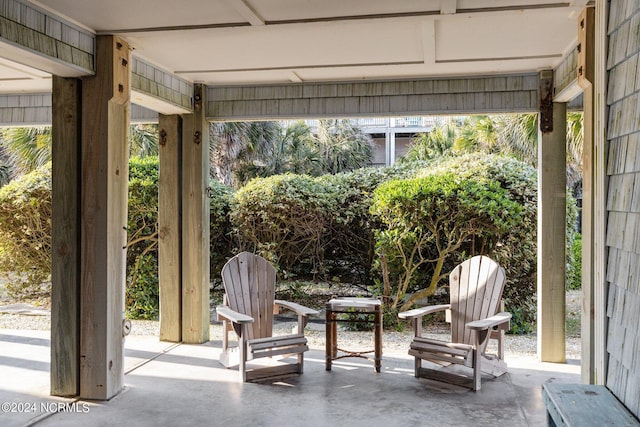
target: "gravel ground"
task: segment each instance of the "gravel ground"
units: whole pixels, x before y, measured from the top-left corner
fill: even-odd
[[[0,329],[50,330],[50,309],[26,304],[9,304],[3,305],[6,301],[0,301]],[[506,335],[505,349],[507,360],[509,354],[520,355],[535,355],[537,347],[536,334],[525,335]],[[373,348],[373,332],[340,331],[338,345],[352,350]],[[401,332],[391,331],[385,331],[383,335],[383,348],[385,352],[407,352],[412,336],[411,330]],[[311,348],[324,349],[325,337],[324,326],[321,316],[310,323],[306,333]],[[579,336],[579,324],[576,332],[575,320],[573,326],[569,326],[566,344],[567,359],[580,359],[580,352],[581,344]],[[159,335],[159,323],[156,321],[132,320],[132,335]],[[574,321],[579,314],[579,306],[580,302],[579,293],[574,292],[567,295],[567,313]],[[446,339],[448,334],[443,324],[429,327],[425,327],[425,334],[431,338]],[[293,329],[295,322],[282,321],[276,324],[275,333],[284,334]],[[212,322],[210,334],[210,338],[215,341],[222,339],[222,328],[220,323]]]

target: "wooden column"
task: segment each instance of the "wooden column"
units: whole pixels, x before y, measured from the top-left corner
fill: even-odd
[[[583,383],[592,384],[595,378],[594,363],[594,315],[595,311],[594,298],[594,266],[593,262],[596,242],[594,238],[594,210],[595,160],[594,133],[594,92],[593,88],[594,58],[594,8],[586,8],[578,19],[578,41],[580,48],[578,60],[578,85],[583,88],[583,104],[584,108],[583,123],[583,193],[582,216],[582,294],[581,331],[581,374]]]
[[[82,164],[81,219],[81,314],[80,397],[90,399],[109,399],[122,390],[124,377],[124,341],[123,334],[127,223],[128,150],[130,75],[130,48],[123,40],[113,36],[98,36],[96,42],[96,76],[83,78],[82,95]]]
[[[182,341],[182,286],[181,279],[182,275],[181,266],[181,172],[180,168],[182,153],[182,118],[177,115],[165,115],[159,114],[159,185],[158,208],[159,235],[158,254],[159,259],[158,268],[160,304],[160,340],[165,341],[178,342]]]
[[[594,17],[593,94],[593,160],[593,247],[592,261],[593,281],[593,342],[589,345],[593,350],[593,362],[592,366],[593,376],[591,383],[605,385],[607,380],[607,365],[608,361],[607,340],[608,317],[606,312],[608,287],[607,278],[607,247],[606,243],[607,213],[606,205],[608,196],[607,187],[608,180],[606,167],[608,148],[608,143],[606,139],[607,127],[607,59],[608,37],[607,31],[608,25],[608,2],[604,0],[596,0],[596,5]]]
[[[52,266],[51,276],[52,284],[51,309],[51,351],[50,394],[60,396],[75,396],[79,394],[80,352],[80,176],[80,102],[81,85],[78,79],[53,76],[52,87]]]
[[[209,340],[210,311],[209,304],[209,215],[210,205],[207,193],[209,174],[209,125],[205,117],[205,102],[206,86],[199,84],[194,86],[194,114],[183,115],[182,200],[183,208],[182,227],[182,341],[188,343],[201,343]]]
[[[565,268],[566,198],[566,103],[552,103],[552,72],[541,72],[541,88],[540,127],[538,145],[538,213],[537,312],[538,356],[541,361],[550,362],[566,362],[565,341]]]

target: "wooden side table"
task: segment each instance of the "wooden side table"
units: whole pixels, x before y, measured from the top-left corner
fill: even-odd
[[[325,367],[327,371],[331,370],[332,361],[347,357],[357,357],[371,360],[371,358],[364,355],[370,353],[374,353],[374,363],[375,371],[379,373],[381,368],[382,350],[382,330],[383,326],[382,315],[382,305],[381,301],[377,299],[361,298],[335,298],[326,303],[326,348]],[[363,323],[361,322],[373,323],[374,327],[374,338],[375,346],[374,350],[356,352],[337,348],[337,344],[338,322]],[[361,319],[351,320],[338,318],[338,314],[364,314],[365,319]],[[338,352],[344,353],[338,356]]]

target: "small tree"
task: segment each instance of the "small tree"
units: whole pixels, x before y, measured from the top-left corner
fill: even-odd
[[[395,294],[392,299],[392,308],[397,308],[410,288],[415,283],[419,271],[428,267],[431,277],[428,286],[417,291],[401,306],[401,310],[409,309],[417,300],[432,295],[436,290],[440,280],[447,275],[441,272],[446,259],[474,237],[483,237],[489,235],[499,236],[518,224],[521,206],[509,198],[509,194],[496,182],[484,179],[462,178],[450,172],[435,172],[422,177],[387,182],[376,190],[371,212],[378,217],[384,225],[377,233],[377,249],[382,259],[384,282],[393,282],[387,275],[395,275]]]

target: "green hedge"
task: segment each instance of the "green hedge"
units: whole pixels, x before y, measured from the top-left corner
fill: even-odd
[[[127,267],[126,308],[127,316],[131,318],[153,319],[157,318],[159,310],[157,269],[158,219],[157,213],[158,205],[158,158],[151,156],[146,158],[131,157],[129,163],[129,187],[127,235],[128,239],[127,250]]]
[[[50,275],[51,257],[51,214],[52,210],[51,185],[51,163],[42,167],[11,182],[0,189],[0,269],[6,273],[17,273],[9,278],[5,288],[10,296],[18,299],[39,297],[49,295],[50,289],[46,282]]]
[[[229,257],[241,250],[256,250],[278,265],[281,279],[296,277],[355,283],[381,294],[385,291],[380,262],[380,245],[376,250],[376,240],[394,219],[418,222],[418,218],[394,212],[386,218],[369,213],[376,200],[376,189],[387,181],[408,179],[415,184],[436,180],[444,189],[449,179],[467,193],[464,200],[475,201],[472,207],[480,217],[509,200],[521,207],[517,225],[504,232],[479,232],[463,242],[457,250],[442,263],[442,271],[448,271],[459,262],[475,254],[488,254],[506,268],[508,280],[505,295],[508,309],[514,314],[517,331],[525,331],[535,318],[535,306],[537,177],[535,170],[516,160],[497,156],[471,155],[428,164],[410,162],[380,169],[369,168],[347,173],[314,178],[303,175],[282,175],[254,180],[235,193],[221,184],[211,183],[211,281],[219,284],[220,269]],[[14,295],[35,296],[49,292],[41,285],[50,276],[51,226],[51,173],[48,165],[0,189],[0,269],[19,273],[20,280],[8,286]],[[129,316],[152,318],[157,317],[157,204],[158,158],[132,158],[130,164],[127,272],[127,297]],[[434,269],[426,265],[416,271],[408,291],[413,292],[427,286]],[[425,202],[408,188],[398,190],[397,195],[419,203]],[[575,213],[575,205],[569,196],[567,222],[572,223]],[[406,205],[406,212],[427,213],[427,205],[418,205],[418,210]],[[573,245],[573,227],[568,227],[567,244]],[[393,239],[392,232],[384,238]],[[497,196],[494,206],[490,199]],[[432,185],[433,195],[438,189]]]
[[[238,239],[239,249],[258,252],[276,265],[283,278],[298,276],[328,280],[355,281],[365,286],[372,283],[370,272],[374,246],[372,218],[369,211],[374,190],[381,183],[393,177],[410,175],[417,165],[400,165],[388,168],[366,168],[347,173],[317,177],[289,174],[254,179],[235,193],[231,215],[234,231]]]
[[[128,239],[130,243],[127,252],[127,315],[132,318],[156,319],[159,311],[157,263],[158,265],[157,242],[158,170],[158,157],[132,158],[130,159],[129,185]],[[208,193],[210,200],[210,276],[213,284],[219,284],[221,268],[232,254],[233,239],[231,235],[231,226],[229,218],[230,204],[233,193],[231,189],[216,182],[211,182]]]

